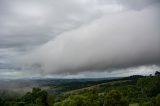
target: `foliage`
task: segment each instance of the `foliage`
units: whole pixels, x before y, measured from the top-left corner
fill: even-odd
[[[110,92],[110,94],[109,92],[105,98],[104,95],[98,95],[98,92],[97,94],[96,89],[93,90],[91,90],[86,93],[77,95],[72,95],[67,98],[64,100],[60,102],[55,103],[54,106],[128,106],[128,102],[127,101],[120,92],[115,90]]]
[[[6,106],[4,105],[5,103],[5,102],[1,97],[0,100],[0,106]]]
[[[139,80],[138,80],[137,84],[141,89],[142,94],[147,97],[151,97],[156,96],[159,92],[160,94],[160,88],[159,90],[160,86],[160,77],[146,77],[148,78],[143,78]]]
[[[152,98],[151,101],[145,102],[140,105],[141,106],[160,106],[160,94],[158,95],[157,96]]]
[[[48,95],[46,91],[42,90],[39,88],[34,88],[33,87],[32,92],[29,92],[25,94],[22,98],[22,99],[26,104],[31,105],[33,104],[41,106],[47,106],[47,102],[45,101],[47,101],[47,97]]]
[[[64,100],[60,102],[55,103],[54,106],[100,106],[100,100],[99,102],[98,92],[97,94],[96,90],[90,90],[90,91],[82,95],[72,95],[67,98]]]
[[[126,101],[126,97],[125,99],[122,94],[118,91],[117,90],[113,90],[107,94],[105,98],[104,105],[105,106],[129,106],[129,104],[127,100]]]
[[[67,88],[63,86],[60,87],[63,88],[65,92],[59,92],[60,94],[53,92],[45,90],[41,90],[40,88],[33,88],[31,92],[27,92],[26,94],[21,97],[19,97],[11,98],[11,96],[5,92],[5,97],[3,92],[2,94],[4,95],[0,96],[0,106],[129,106],[129,102],[131,104],[140,104],[140,106],[160,106],[160,77],[158,76],[147,76],[142,78],[141,76],[132,76],[134,77],[123,78],[125,79],[115,80],[110,82],[102,83],[80,89],[74,90],[70,90]],[[73,87],[76,88],[76,84],[74,84]],[[9,95],[7,99],[6,95]],[[72,87],[71,83],[69,86]]]

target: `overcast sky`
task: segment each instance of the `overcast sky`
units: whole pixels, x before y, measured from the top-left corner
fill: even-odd
[[[0,78],[14,78],[43,77],[66,78],[89,78],[126,76],[136,74],[153,74],[156,70],[160,70],[160,20],[160,0],[0,0]]]

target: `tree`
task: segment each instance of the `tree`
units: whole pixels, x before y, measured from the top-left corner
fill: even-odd
[[[145,92],[147,95],[149,97],[158,96],[156,95],[160,93],[160,88],[159,90],[160,86],[160,77],[155,77],[153,78],[152,78],[147,82],[145,87],[144,88]]]
[[[4,100],[0,98],[0,106],[5,106],[5,101]]]
[[[158,93],[160,93],[160,88],[159,90],[160,86],[160,77],[156,76],[152,78],[150,77],[142,78],[137,81],[137,87],[140,87],[141,88],[141,92],[143,96],[144,94],[144,97],[150,97],[157,96]]]
[[[33,87],[32,92],[29,92],[25,94],[22,98],[22,99],[26,104],[42,106],[48,106],[47,99],[48,93],[46,91],[42,90],[39,88],[34,88]]]
[[[155,76],[160,76],[160,72],[158,71],[156,71],[155,74]]]
[[[99,103],[99,101],[97,100],[92,101],[92,99],[87,96],[81,95],[74,95],[72,96],[71,96],[67,98],[61,102],[58,102],[53,105],[56,106],[100,106]]]
[[[145,102],[139,106],[160,106],[160,94],[158,95],[157,96],[152,98],[151,101]]]
[[[129,106],[129,103],[128,102],[119,91],[115,90],[113,90],[107,94],[104,101],[104,106]]]
[[[55,98],[54,99],[54,95],[51,95],[51,94],[47,96],[47,102],[48,106],[53,106]]]

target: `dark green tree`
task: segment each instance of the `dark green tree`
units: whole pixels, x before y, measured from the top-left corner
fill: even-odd
[[[129,106],[129,103],[128,102],[119,91],[115,90],[113,90],[107,94],[104,101],[104,106]]]
[[[25,94],[22,98],[22,99],[26,104],[31,105],[46,106],[48,106],[47,99],[47,97],[48,95],[46,91],[42,90],[39,88],[34,88],[33,87],[32,92],[29,92]]]
[[[0,106],[5,106],[5,102],[1,97],[0,100]]]
[[[157,96],[152,98],[151,101],[145,102],[142,104],[139,105],[142,106],[160,106],[160,94],[158,95]]]

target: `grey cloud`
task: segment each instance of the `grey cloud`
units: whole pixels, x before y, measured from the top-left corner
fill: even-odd
[[[136,11],[130,10],[122,12],[115,14],[103,16],[103,17],[95,21],[94,22],[71,31],[65,32],[46,44],[40,48],[25,56],[20,59],[20,62],[25,66],[29,65],[33,66],[38,64],[42,70],[47,73],[76,73],[90,70],[106,70],[106,69],[130,67],[142,65],[155,64],[160,64],[160,55],[159,57],[160,49],[159,47],[160,43],[160,33],[159,26],[160,28],[159,19],[160,17],[157,9],[159,9],[159,5],[152,5],[140,11]]]
[[[15,61],[14,59],[25,53],[26,54],[32,50],[47,42],[59,34],[67,30],[75,28],[83,24],[88,20],[92,20],[92,19],[95,14],[94,12],[90,14],[90,8],[84,4],[80,2],[76,2],[75,0],[57,0],[59,1],[51,0],[47,1],[41,0],[1,0],[0,3],[0,50],[3,49],[7,49],[5,53],[5,57],[1,55],[5,52],[0,52],[0,56],[0,61],[5,61],[4,66],[9,69],[14,65]],[[1,66],[1,68],[5,68],[3,67]]]
[[[137,10],[141,10],[151,5],[153,5],[160,2],[159,0],[95,0],[96,2],[102,5],[105,4],[118,4],[123,6],[128,9]]]
[[[110,11],[114,10],[111,6],[111,8],[106,7],[108,6],[117,4],[117,5],[121,4],[121,5],[126,7],[130,7],[133,9],[138,6],[139,7],[143,8],[147,5],[158,2],[157,0],[143,0],[139,1],[123,0],[115,0],[111,1],[97,0],[92,1],[92,0],[79,1],[71,0],[68,1],[64,0],[55,1],[55,0],[46,1],[42,0],[9,0],[1,0],[0,3],[1,4],[0,8],[0,34],[1,38],[0,40],[1,44],[0,44],[2,48],[7,47],[27,48],[33,46],[41,45],[63,32],[81,26],[82,24],[86,24],[90,21],[96,18],[102,13],[106,10]],[[16,45],[21,45],[20,47]]]
[[[116,0],[116,2],[126,6],[127,7],[132,9],[139,10],[146,8],[148,6],[152,5],[156,3],[159,3],[160,1],[158,0]]]
[[[39,71],[46,70],[42,73],[52,73],[75,72],[83,71],[92,69],[94,70],[98,69],[105,70],[107,67],[126,67],[135,64],[133,65],[145,64],[143,60],[138,62],[134,61],[136,63],[129,63],[125,66],[125,62],[120,63],[115,60],[116,65],[112,63],[108,64],[108,56],[104,56],[102,52],[107,53],[101,49],[109,50],[113,48],[105,45],[109,43],[103,43],[103,39],[108,39],[108,37],[103,34],[113,33],[114,28],[116,25],[121,28],[120,24],[124,24],[119,19],[127,16],[128,15],[135,15],[136,21],[137,23],[141,23],[146,22],[154,26],[149,26],[154,29],[155,33],[159,33],[156,28],[160,27],[159,26],[159,22],[150,22],[154,20],[158,20],[159,16],[159,12],[158,8],[159,0],[117,0],[57,0],[14,0],[0,0],[0,50],[5,49],[5,52],[0,52],[0,63],[7,68],[13,67],[18,70],[17,66],[14,64],[17,59],[21,55],[28,54],[26,62],[22,63],[21,69],[25,68],[33,70],[41,70]],[[159,44],[158,40],[153,43],[153,47],[149,46],[148,48],[152,48],[155,52],[159,53],[158,49],[155,51],[157,47],[155,43]],[[152,62],[150,62],[151,58],[146,61],[146,64],[154,62],[152,63],[156,63],[154,57]],[[146,25],[150,34],[153,29],[151,29]],[[157,3],[157,9],[150,9],[154,7]],[[119,29],[116,33],[123,33]],[[117,59],[120,61],[126,61],[125,59]],[[125,19],[130,23],[129,17]],[[110,51],[109,58],[112,53],[113,50]],[[112,43],[112,39],[110,40],[105,40]],[[100,29],[101,25],[99,24],[103,24],[102,29]],[[31,51],[36,51],[32,55]],[[136,27],[134,30],[129,33],[136,31]],[[106,26],[102,23],[105,23],[109,26]],[[45,49],[39,49],[40,46]],[[111,21],[116,21],[118,22],[113,22],[114,26]],[[107,29],[112,31],[104,31]],[[95,46],[94,51],[92,46]],[[157,27],[154,25],[158,23]],[[130,24],[128,28],[132,27]],[[147,37],[149,39],[154,40],[151,38]],[[135,10],[140,12],[134,12]],[[138,16],[140,20],[136,18]],[[41,66],[41,69],[37,68]],[[143,16],[144,20],[141,18]],[[98,33],[99,37],[96,35]],[[115,39],[114,43],[117,41]],[[125,11],[129,11],[125,13]],[[153,38],[155,38],[154,34]]]
[[[13,0],[11,1],[1,0],[0,3],[2,5],[0,11],[1,15],[0,16],[0,33],[2,46],[9,47],[17,47],[17,44],[22,44],[23,46],[24,47],[29,45],[32,44],[32,46],[42,44],[46,42],[58,34],[69,29],[76,27],[83,23],[86,19],[87,20],[91,19],[93,14],[90,14],[88,10],[85,5],[79,2],[78,3],[73,0],[68,1],[62,0],[57,1],[31,0]],[[80,16],[84,16],[80,18],[79,19]]]

